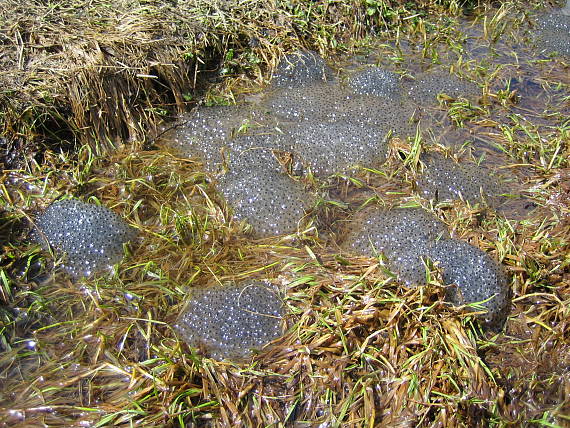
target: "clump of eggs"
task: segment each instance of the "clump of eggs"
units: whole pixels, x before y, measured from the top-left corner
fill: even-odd
[[[479,317],[484,324],[494,328],[502,325],[506,318],[510,304],[510,292],[507,277],[501,265],[484,252],[466,242],[450,238],[446,225],[420,208],[385,210],[379,207],[371,207],[360,212],[355,220],[350,223],[343,245],[344,249],[352,253],[367,256],[384,255],[389,268],[396,273],[401,281],[409,285],[421,285],[426,283],[426,262],[429,258],[440,267],[443,273],[443,280],[447,287],[446,294],[448,300],[456,305],[471,304],[480,304],[484,313]]]
[[[75,277],[87,276],[110,268],[121,260],[124,254],[123,245],[132,240],[136,237],[136,232],[119,216],[107,208],[73,199],[54,202],[36,218],[36,239],[47,249],[51,246],[58,254],[64,257],[63,265],[66,271]]]
[[[241,283],[231,284],[220,284],[202,288],[196,288],[192,290],[185,308],[180,315],[176,323],[175,327],[182,339],[192,347],[199,348],[212,358],[220,360],[227,359],[241,360],[250,357],[253,350],[259,349],[282,335],[284,310],[282,301],[269,283],[261,281],[246,281]]]

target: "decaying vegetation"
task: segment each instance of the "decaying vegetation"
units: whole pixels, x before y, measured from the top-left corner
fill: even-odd
[[[315,221],[291,236],[253,240],[247,237],[247,225],[236,223],[199,163],[142,143],[159,121],[196,103],[203,87],[208,101],[222,103],[261,84],[284,50],[300,46],[321,50],[367,52],[372,44],[396,64],[407,61],[404,43],[379,45],[367,37],[391,27],[393,39],[408,38],[421,47],[413,52],[427,62],[445,61],[444,53],[460,51],[463,36],[454,17],[439,18],[437,12],[458,12],[461,5],[452,1],[413,10],[399,2],[241,2],[230,8],[230,2],[100,1],[19,2],[4,0],[0,6],[2,57],[1,119],[7,164],[14,149],[24,154],[16,167],[0,176],[0,424],[7,426],[317,426],[568,426],[570,422],[570,198],[568,96],[524,106],[524,116],[513,114],[518,88],[495,89],[491,82],[519,74],[523,61],[504,55],[498,67],[489,62],[451,64],[461,72],[476,74],[486,82],[488,105],[441,101],[450,119],[511,156],[510,168],[525,171],[522,184],[538,208],[533,213],[511,220],[483,207],[457,203],[431,205],[413,194],[412,183],[422,146],[435,143],[418,137],[415,141],[394,141],[385,169],[314,183],[323,197],[316,205]],[[430,266],[428,287],[407,289],[396,283],[381,259],[345,258],[334,248],[334,226],[369,198],[400,205],[422,205],[447,223],[453,235],[469,241],[501,260],[511,275],[514,295],[512,312],[503,332],[482,332],[470,312],[446,305],[438,267]],[[206,359],[178,341],[172,327],[190,287],[243,278],[269,278],[286,292],[288,333],[245,365]],[[110,276],[73,282],[52,267],[58,263],[26,239],[35,213],[63,194],[102,202],[140,231],[140,241]],[[494,41],[526,23],[529,5],[508,4],[496,10],[488,7],[476,21],[482,40]],[[534,62],[542,87],[570,90],[568,66],[561,58]],[[334,193],[353,194],[365,190],[352,206],[335,202]],[[33,156],[39,143],[52,145],[39,156]],[[121,145],[102,157],[100,150]],[[76,149],[62,146],[62,137]]]

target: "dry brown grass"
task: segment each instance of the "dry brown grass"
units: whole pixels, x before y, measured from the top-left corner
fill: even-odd
[[[480,333],[470,314],[446,305],[436,271],[429,287],[406,289],[397,284],[378,260],[339,257],[335,249],[306,233],[299,236],[296,243],[276,240],[251,241],[238,233],[242,226],[233,223],[195,163],[161,152],[120,152],[110,158],[93,161],[87,182],[77,182],[78,171],[67,163],[53,166],[52,174],[23,177],[24,183],[41,184],[45,176],[49,190],[22,201],[12,192],[12,204],[23,206],[26,212],[49,201],[52,194],[61,192],[95,196],[122,214],[142,232],[141,244],[112,277],[72,284],[65,276],[52,274],[41,284],[30,287],[26,275],[15,276],[17,260],[38,261],[38,250],[28,246],[7,246],[13,264],[4,265],[4,272],[15,272],[8,282],[11,295],[4,296],[13,308],[21,308],[26,315],[5,326],[11,349],[2,354],[3,417],[8,426],[70,426],[81,421],[91,421],[99,426],[135,423],[144,426],[214,425],[221,426],[297,425],[327,423],[337,426],[475,426],[519,424],[533,420],[564,426],[568,409],[569,318],[570,286],[566,269],[570,247],[568,204],[551,207],[546,218],[539,216],[508,226],[503,218],[488,214],[480,224],[481,212],[458,204],[435,211],[461,236],[503,258],[513,277],[515,304],[504,334]],[[177,340],[171,326],[182,306],[188,288],[211,282],[213,275],[222,281],[256,277],[270,278],[284,289],[289,312],[289,332],[250,363],[243,365],[202,359]],[[367,190],[381,196],[405,169],[387,180],[369,176]],[[549,194],[556,194],[566,182],[551,179]],[[416,200],[409,187],[399,198],[402,203]],[[131,197],[119,198],[123,190]]]
[[[226,76],[239,77],[243,80],[262,82],[284,52],[304,47],[314,49],[324,55],[349,48],[352,43],[409,22],[425,11],[456,12],[461,8],[458,1],[404,3],[400,1],[293,1],[253,0],[238,2],[195,0],[164,1],[154,0],[124,0],[109,2],[101,0],[59,0],[54,2],[3,0],[0,4],[0,42],[2,46],[0,82],[0,133],[7,139],[0,145],[3,161],[10,163],[38,149],[38,143],[52,145],[77,141],[101,152],[128,141],[144,141],[153,136],[157,124],[195,105],[207,84]]]

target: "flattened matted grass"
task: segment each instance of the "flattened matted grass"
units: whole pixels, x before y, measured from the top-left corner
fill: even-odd
[[[63,191],[96,198],[120,213],[141,232],[141,243],[112,276],[73,283],[60,274],[54,275],[36,246],[7,244],[2,271],[4,311],[3,352],[0,359],[2,391],[0,417],[8,426],[137,425],[148,426],[312,425],[326,423],[336,426],[476,426],[519,424],[530,421],[563,426],[567,414],[569,381],[565,372],[570,354],[568,314],[570,287],[566,271],[570,246],[567,205],[551,209],[545,218],[536,217],[517,224],[460,204],[436,209],[454,231],[503,259],[513,277],[515,304],[504,334],[481,333],[469,313],[446,306],[437,270],[432,270],[429,287],[404,289],[393,280],[380,259],[341,258],[309,229],[282,240],[251,241],[239,232],[244,228],[232,221],[196,163],[161,152],[120,152],[112,157],[93,159],[88,171],[78,168],[83,164],[56,159],[50,168],[19,173],[21,191],[4,193],[19,220]],[[289,332],[247,365],[201,359],[178,340],[171,328],[190,287],[204,285],[212,281],[268,277],[285,290]],[[556,195],[565,181],[552,179],[544,195]],[[398,188],[406,203],[418,203],[410,188]],[[377,191],[374,177],[360,179]],[[407,173],[400,169],[392,177]]]

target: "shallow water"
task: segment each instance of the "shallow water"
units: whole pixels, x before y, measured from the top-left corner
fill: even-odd
[[[257,96],[260,103],[246,103],[237,109],[260,111],[252,116],[270,134],[279,134],[279,142],[263,146],[270,150],[283,150],[296,156],[299,171],[309,171],[322,179],[334,174],[352,174],[349,167],[358,166],[380,170],[388,151],[383,146],[381,134],[402,139],[413,138],[418,129],[424,141],[423,150],[427,152],[442,148],[465,163],[467,168],[476,171],[475,163],[482,166],[481,175],[495,175],[499,178],[495,194],[511,194],[511,200],[495,206],[505,217],[522,218],[534,206],[522,182],[532,180],[531,166],[547,166],[534,146],[522,153],[509,152],[509,146],[503,144],[505,138],[532,139],[530,132],[540,133],[541,139],[553,136],[566,121],[570,112],[567,89],[570,80],[562,62],[549,61],[545,51],[532,46],[534,34],[525,28],[508,32],[492,41],[486,35],[481,20],[464,20],[461,27],[453,29],[463,34],[464,42],[461,48],[451,49],[444,43],[434,43],[427,54],[425,44],[417,44],[413,37],[398,44],[367,48],[366,54],[337,59],[334,72],[320,60],[311,59],[299,77],[278,78],[277,92],[272,85]],[[162,141],[168,146],[183,147],[190,139],[184,126]],[[506,136],[501,132],[501,124],[514,126],[516,134]],[[372,145],[359,135],[355,123],[376,142]],[[220,148],[213,146],[201,151],[209,160]],[[308,70],[314,64],[327,68],[321,72]],[[199,107],[197,114],[208,115],[211,108]],[[452,97],[438,101],[438,93],[444,93]],[[294,85],[287,89],[283,83],[293,78]],[[476,180],[465,185],[472,188],[480,186]],[[233,112],[227,126],[235,127]],[[525,163],[530,164],[526,171],[520,165]],[[514,204],[512,196],[523,201]],[[473,196],[462,195],[474,203]],[[206,169],[212,170],[210,162],[206,162]],[[330,136],[318,130],[330,130]],[[458,198],[461,194],[460,187],[455,193]],[[211,135],[219,131],[211,127]]]
[[[327,64],[314,53],[292,54],[285,58],[269,87],[231,107],[201,107],[161,141],[165,145],[202,158],[208,171],[217,171],[213,178],[221,183],[219,188],[235,211],[236,218],[252,224],[254,237],[267,237],[293,233],[311,218],[319,219],[319,210],[311,208],[311,200],[317,200],[316,187],[324,186],[325,196],[354,210],[371,197],[377,198],[385,205],[396,207],[414,200],[416,204],[446,204],[458,202],[485,207],[510,220],[518,221],[543,214],[534,200],[532,182],[538,179],[537,169],[552,167],[558,152],[546,152],[547,141],[557,136],[561,126],[567,126],[570,108],[568,87],[570,80],[563,60],[551,60],[549,49],[558,49],[559,43],[551,45],[530,25],[516,30],[506,27],[501,31],[478,19],[461,21],[454,39],[463,39],[462,46],[449,46],[445,40],[423,41],[410,37],[395,44],[368,46],[364,54],[341,58]],[[343,239],[343,234],[360,234],[358,222],[353,224],[341,215],[337,221],[328,219],[323,235]],[[256,138],[255,149],[262,150],[264,156],[242,162],[226,162],[226,171],[221,171],[222,152],[238,160],[251,149],[238,143],[241,137]],[[292,157],[294,168],[279,163],[277,154],[285,152]],[[411,278],[421,282],[423,266],[420,262]],[[360,180],[365,176],[365,185],[352,186],[346,177]],[[549,21],[558,26],[562,10]],[[224,109],[230,112],[226,121],[218,113]],[[388,192],[381,190],[386,183],[385,177],[390,177]],[[204,122],[214,112],[215,123]],[[420,152],[414,152],[414,142],[420,142]],[[239,195],[227,190],[239,186]],[[547,24],[542,24],[541,31],[550,31]],[[507,126],[516,132],[505,135]],[[304,184],[306,196],[299,192]],[[292,195],[284,200],[283,193]]]

